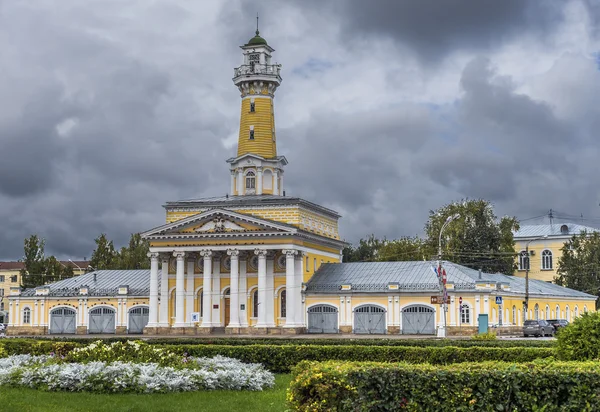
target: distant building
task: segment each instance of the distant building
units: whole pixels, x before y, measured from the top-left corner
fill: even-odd
[[[579,234],[583,231],[590,233],[599,231],[599,229],[578,224],[566,222],[568,223],[549,223],[533,225],[522,225],[519,230],[514,233],[515,247],[517,254],[517,269],[514,274],[519,277],[525,277],[527,266],[527,255],[526,250],[529,243],[529,278],[549,282],[554,282],[554,278],[557,276],[558,262],[562,254],[561,250],[565,242],[568,242],[574,235]]]
[[[7,323],[8,316],[8,305],[7,298],[10,293],[11,287],[19,287],[21,283],[21,274],[20,272],[25,266],[23,262],[7,261],[0,261],[0,323]],[[59,263],[72,268],[75,275],[80,275],[86,272],[89,265],[89,261],[62,261]]]

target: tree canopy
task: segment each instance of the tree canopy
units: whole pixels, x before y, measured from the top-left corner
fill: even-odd
[[[22,260],[24,264],[24,268],[20,270],[21,278],[21,286],[25,288],[31,288],[75,276],[72,267],[64,265],[53,256],[45,257],[45,240],[36,235],[32,235],[24,240],[24,256]]]
[[[449,216],[458,215],[459,217],[449,223],[442,234],[442,259],[492,273],[499,272],[512,276],[515,268],[515,259],[513,231],[520,228],[515,217],[504,217],[498,220],[489,201],[478,199],[451,203],[429,212],[429,217],[425,225],[425,238],[416,237],[404,237],[394,240],[378,239],[373,235],[360,240],[357,247],[349,246],[344,249],[343,257],[345,262],[362,261],[407,261],[436,259],[438,248],[440,230]]]
[[[564,244],[561,250],[562,255],[559,259],[558,264],[557,276],[554,281],[559,285],[588,293],[593,295],[600,296],[600,232],[594,232],[591,233],[584,231],[579,234],[575,234],[571,239]],[[598,307],[598,299],[596,304]]]
[[[122,247],[119,251],[115,250],[113,242],[106,237],[106,234],[102,234],[95,239],[96,247],[92,254],[90,264],[95,270],[110,269],[148,269],[150,265],[147,255],[149,251],[149,242],[143,239],[140,234],[132,234],[128,246]]]

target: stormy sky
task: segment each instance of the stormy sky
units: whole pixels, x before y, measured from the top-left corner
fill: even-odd
[[[89,258],[97,235],[104,232],[120,246],[133,234],[164,223],[164,201],[225,195],[230,187],[227,159],[234,155],[239,123],[239,93],[230,80],[242,57],[238,47],[254,35],[256,13],[260,12],[260,32],[276,50],[273,59],[282,64],[283,82],[275,98],[278,149],[289,161],[284,180],[288,196],[300,196],[341,212],[341,236],[353,242],[370,233],[391,238],[421,233],[429,210],[463,197],[491,199],[499,215],[510,214],[523,219],[544,214],[551,208],[577,216],[583,213],[585,225],[599,225],[600,119],[600,3],[596,1],[448,0],[246,1],[238,0],[186,1],[164,0],[0,0],[0,259],[21,259],[23,239],[34,232],[47,239],[47,252],[62,257]]]

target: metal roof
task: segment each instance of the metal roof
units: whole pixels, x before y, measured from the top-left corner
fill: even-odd
[[[100,270],[67,279],[44,286],[50,288],[49,296],[78,296],[80,288],[88,286],[88,296],[113,296],[117,295],[119,286],[127,285],[129,289],[128,296],[149,296],[150,270],[146,269],[142,270]],[[35,289],[32,288],[22,292],[21,296],[35,296]],[[97,279],[94,281],[94,274]],[[160,275],[159,277],[159,286],[160,284]]]
[[[437,292],[439,289],[437,276],[433,270],[435,263],[427,261],[407,261],[403,262],[360,262],[323,264],[309,281],[306,286],[307,293],[338,293],[343,285],[351,285],[351,292],[390,292],[388,285],[392,283],[398,283],[398,291],[411,292]],[[495,285],[501,283],[507,284],[511,291],[500,291],[496,293],[517,294],[525,294],[525,279],[513,276],[498,274],[482,273],[479,279],[479,271],[460,265],[445,261],[443,265],[447,274],[447,283],[454,283],[454,291],[475,291],[477,283],[485,282]],[[538,280],[530,280],[530,296],[572,297],[596,299],[596,296]]]
[[[298,197],[293,197],[274,195],[254,195],[232,196],[226,195],[226,196],[202,198],[196,199],[190,199],[167,202],[164,206],[166,208],[189,207],[220,207],[249,206],[259,206],[280,205],[299,204],[311,209],[314,209],[334,217],[341,217],[336,211]]]
[[[567,237],[571,237],[576,234],[580,234],[582,231],[593,232],[599,231],[599,229],[574,223],[555,223],[551,224],[525,225],[520,226],[520,229],[513,234],[515,239],[546,236]]]

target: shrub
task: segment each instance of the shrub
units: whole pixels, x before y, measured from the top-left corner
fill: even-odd
[[[292,409],[298,411],[466,411],[570,411],[577,412],[597,410],[600,391],[600,370],[597,363],[541,362],[514,364],[498,362],[466,363],[458,365],[437,366],[429,365],[330,362],[320,363],[303,362],[296,367],[287,398]]]
[[[494,332],[490,331],[488,331],[488,332],[480,334],[473,335],[470,339],[477,341],[493,341],[497,340],[497,336]]]
[[[567,360],[591,360],[600,358],[600,312],[585,312],[582,316],[575,319],[574,322],[565,327],[560,329],[560,333],[557,334],[557,341],[556,345],[557,355],[560,359]]]
[[[136,341],[116,342],[108,343],[98,340],[84,347],[75,348],[66,355],[64,359],[68,362],[113,362],[118,361],[122,362],[145,363],[155,363],[161,366],[181,367],[182,363],[182,358],[188,354],[179,355],[164,347],[156,347],[142,342]]]
[[[446,347],[413,347],[391,346],[326,346],[304,345],[257,345],[237,346],[215,345],[177,345],[170,348],[180,354],[187,353],[192,356],[210,357],[220,355],[251,363],[261,363],[270,371],[278,373],[288,373],[295,365],[304,360],[321,361],[334,360],[359,361],[396,362],[442,364],[483,361],[489,360],[512,362],[527,362],[535,359],[553,357],[554,351],[550,348],[496,348],[474,347],[468,348]]]

